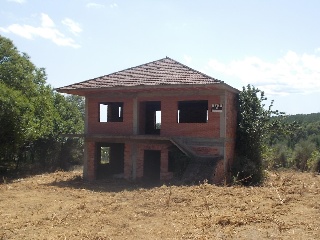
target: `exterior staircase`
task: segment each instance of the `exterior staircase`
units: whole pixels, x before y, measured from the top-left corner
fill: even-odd
[[[183,174],[182,181],[187,184],[197,184],[206,180],[210,183],[215,183],[215,177],[217,165],[223,160],[223,155],[219,154],[212,155],[208,155],[200,154],[193,149],[196,147],[223,147],[223,142],[219,139],[189,138],[184,138],[180,137],[178,138],[171,138],[170,141],[177,147],[186,155],[191,159],[190,163],[188,164],[187,168]]]

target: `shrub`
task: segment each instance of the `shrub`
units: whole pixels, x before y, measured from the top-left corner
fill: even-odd
[[[304,171],[308,170],[308,164],[307,166],[308,158],[309,160],[312,156],[312,153],[316,150],[316,146],[315,143],[305,140],[303,140],[301,141],[295,145],[292,161],[292,165],[298,169]]]
[[[265,168],[272,169],[283,168],[288,167],[291,155],[291,151],[284,143],[280,143],[268,148],[265,155],[264,160],[265,161],[264,166]]]
[[[309,171],[316,172],[320,172],[320,152],[317,150],[316,150],[312,152],[311,156],[307,161],[307,166]]]

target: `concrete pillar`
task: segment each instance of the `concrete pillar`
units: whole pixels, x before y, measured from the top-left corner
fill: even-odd
[[[89,98],[85,97],[85,113],[84,130],[84,153],[83,170],[83,175],[84,179],[88,179],[88,157],[89,159],[88,152],[88,142],[86,141],[88,130],[88,99]]]
[[[86,176],[86,180],[92,181],[96,179],[96,172],[97,164],[95,156],[96,147],[95,142],[86,142],[87,148],[87,165]]]
[[[226,141],[227,141],[226,137],[227,121],[227,107],[228,109],[227,95],[225,91],[223,96],[222,94],[220,97],[220,103],[223,104],[223,109],[220,116],[220,138],[224,139],[223,140],[223,166],[225,175],[226,177],[227,169],[227,161],[228,163],[227,154],[227,146]]]
[[[132,154],[131,155],[132,150],[132,144],[128,142],[125,142],[124,159],[124,178],[127,179],[132,179],[132,158],[131,160]]]
[[[137,145],[134,141],[131,145],[131,153],[132,169],[132,179],[135,180],[136,180],[137,176],[137,155],[138,157],[137,149]]]
[[[133,135],[138,135],[139,133],[139,127],[138,120],[139,122],[138,109],[138,101],[136,97],[133,100]]]
[[[227,106],[225,93],[224,95],[220,95],[220,104],[222,104],[223,105],[222,110],[222,112],[220,114],[220,138],[225,138],[226,136],[226,108]]]
[[[162,148],[161,151],[161,157],[160,170],[160,174],[163,173],[165,173],[165,175],[168,171],[168,151],[167,146],[166,148]]]

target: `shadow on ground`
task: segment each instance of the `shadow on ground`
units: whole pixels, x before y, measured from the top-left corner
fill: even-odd
[[[63,181],[64,180],[55,181],[46,185],[50,186],[54,186],[64,188],[84,189],[96,192],[120,192],[125,190],[128,191],[132,191],[140,189],[149,189],[159,187],[164,185],[169,186],[173,185],[177,186],[180,185],[184,185],[180,181],[174,180],[171,182],[148,181],[144,180],[134,181],[130,181],[123,179],[108,178],[99,180],[89,181],[83,180],[82,176],[77,176],[73,178]]]

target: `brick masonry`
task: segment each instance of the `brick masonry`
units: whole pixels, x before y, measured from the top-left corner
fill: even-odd
[[[87,132],[88,136],[93,135],[101,135],[109,141],[111,137],[121,136],[123,140],[118,140],[125,143],[124,156],[124,178],[129,179],[138,179],[143,177],[143,164],[144,150],[157,150],[161,151],[161,163],[160,176],[161,180],[168,180],[174,175],[168,171],[168,147],[171,145],[167,142],[158,143],[138,142],[129,138],[134,135],[134,99],[136,99],[138,104],[137,114],[138,128],[137,134],[143,135],[143,130],[144,120],[141,116],[140,104],[147,101],[161,101],[161,130],[160,137],[192,137],[210,139],[223,139],[224,143],[223,147],[219,146],[197,146],[193,147],[193,151],[200,155],[207,156],[225,155],[223,161],[217,165],[216,171],[214,179],[221,182],[222,174],[224,177],[233,162],[236,132],[236,93],[227,91],[219,92],[219,94],[206,94],[198,95],[189,90],[190,94],[175,95],[175,94],[164,96],[164,92],[158,91],[148,92],[147,96],[142,93],[133,95],[134,97],[119,95],[119,97],[115,94],[95,96],[90,96],[86,98],[88,102],[87,107],[88,117]],[[208,100],[208,123],[177,123],[178,101],[187,101],[190,100]],[[123,102],[123,122],[99,122],[99,104],[105,102]],[[95,140],[90,141],[86,141],[87,147],[87,172],[83,175],[89,180],[94,180],[96,177],[97,160],[95,158]],[[225,98],[224,112],[211,112],[210,109],[212,104],[220,103]],[[220,130],[222,114],[225,114],[225,132],[223,137]],[[98,141],[104,141],[103,138]]]

